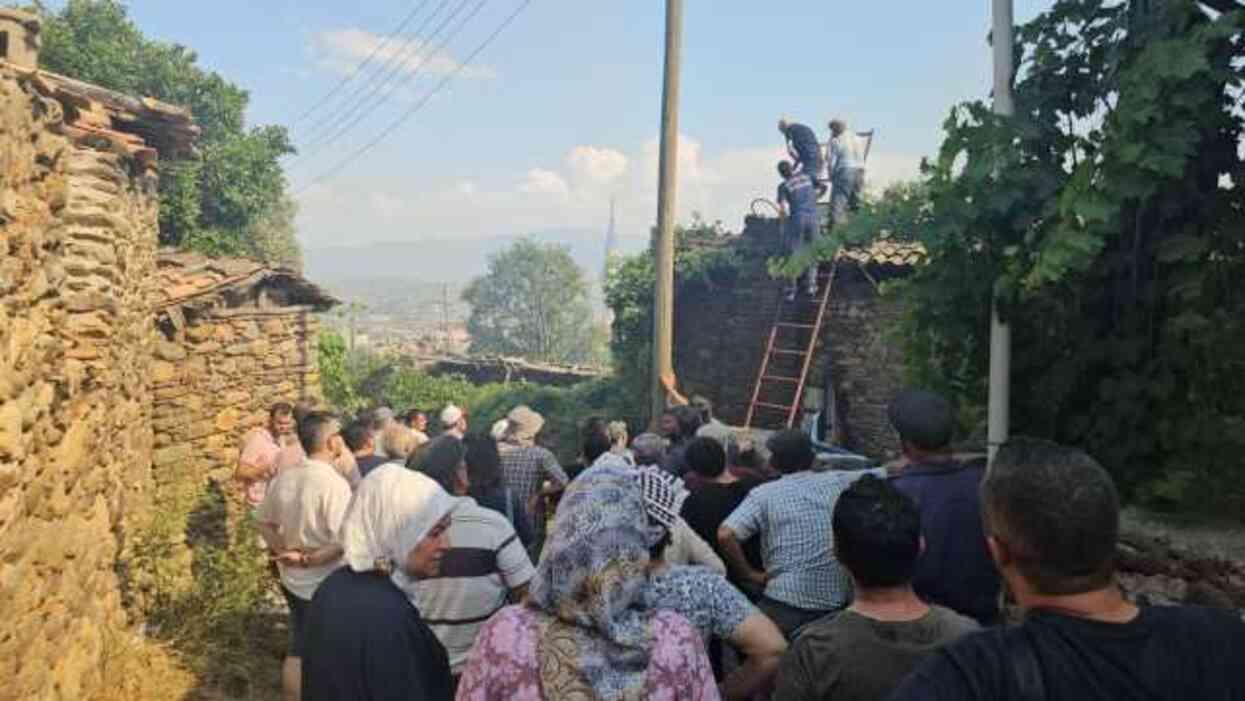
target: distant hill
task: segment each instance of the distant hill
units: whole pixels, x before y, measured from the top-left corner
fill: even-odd
[[[331,288],[338,285],[382,278],[404,279],[410,282],[437,284],[463,284],[486,271],[488,255],[502,251],[522,236],[504,236],[479,239],[438,238],[304,249],[304,272],[308,278]],[[528,237],[541,242],[568,245],[574,259],[589,279],[599,280],[604,264],[604,238],[602,233],[582,230],[559,230],[532,234]],[[623,253],[633,253],[643,249],[648,240],[620,238],[619,243]]]

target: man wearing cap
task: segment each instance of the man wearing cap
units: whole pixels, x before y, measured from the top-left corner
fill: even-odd
[[[847,221],[849,211],[855,211],[859,204],[859,196],[864,184],[865,171],[866,146],[865,141],[848,129],[847,124],[842,120],[836,119],[829,122],[832,138],[827,147],[829,171],[829,177],[832,188],[830,212],[832,223],[837,226]]]
[[[446,406],[441,413],[440,418],[443,430],[443,435],[447,435],[455,437],[462,441],[468,429],[467,416],[464,410],[452,404]]]
[[[503,478],[506,486],[522,499],[528,507],[534,539],[532,551],[535,559],[543,542],[545,527],[544,497],[561,492],[569,481],[566,473],[553,453],[535,442],[544,424],[544,418],[529,407],[520,404],[507,415],[508,428],[504,439],[499,445]]]
[[[895,486],[918,505],[925,548],[917,563],[913,584],[917,594],[926,601],[944,606],[988,626],[999,621],[998,599],[1001,583],[987,548],[981,515],[980,486],[985,474],[986,459],[962,461],[956,459],[950,448],[954,424],[953,408],[944,398],[927,390],[909,389],[900,393],[891,403],[888,410],[889,420],[899,435],[905,463],[899,473],[891,478]]]

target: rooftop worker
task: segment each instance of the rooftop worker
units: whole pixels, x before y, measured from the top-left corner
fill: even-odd
[[[898,434],[906,463],[892,479],[896,487],[917,503],[926,547],[918,560],[913,583],[917,594],[927,601],[950,608],[987,626],[998,623],[1000,614],[998,604],[1001,582],[987,548],[981,517],[980,486],[985,474],[985,459],[963,462],[954,458],[950,447],[954,425],[954,415],[950,403],[937,394],[923,390],[908,389],[897,395],[888,408],[888,418]]]
[[[859,205],[859,198],[864,185],[865,173],[866,145],[863,139],[849,129],[844,121],[836,119],[829,123],[832,138],[827,147],[830,179],[832,188],[830,209],[832,224],[837,225],[846,221],[849,211],[855,211]]]
[[[851,576],[854,587],[854,603],[840,615],[807,625],[783,660],[774,697],[775,701],[811,701],[831,699],[847,701],[883,699],[932,651],[980,628],[975,622],[948,609],[927,604],[914,593],[911,582],[922,543],[920,515],[911,499],[886,481],[871,475],[860,478],[837,499],[832,522],[836,556]]]
[[[851,599],[851,580],[834,554],[831,532],[825,526],[841,493],[863,474],[885,475],[881,470],[850,472],[834,471],[812,472],[815,456],[810,437],[801,431],[789,429],[772,435],[768,443],[772,466],[783,474],[781,479],[755,487],[718,529],[718,538],[729,564],[740,578],[765,589],[758,605],[779,627],[789,639],[802,626],[845,607]],[[741,543],[759,532],[761,539],[764,570],[757,570],[747,561]]]
[[[932,654],[890,698],[897,701],[992,700],[1105,701],[1123,699],[1245,699],[1245,625],[1238,612],[1183,606],[1139,607],[1124,597],[1115,578],[1119,527],[1119,498],[1109,474],[1083,451],[1039,440],[1016,438],[1001,446],[981,489],[989,551],[1025,617],[1021,626],[995,628],[967,637]]]
[[[381,701],[391,699],[451,699],[451,677],[445,649],[422,619],[413,599],[417,581],[438,575],[448,544],[449,517],[457,502],[434,481],[393,462],[374,469],[361,483],[342,527],[341,539],[346,566],[337,570],[321,584],[306,616],[302,685],[304,701]]]
[[[807,175],[813,184],[821,177],[821,172],[824,166],[821,146],[813,129],[803,124],[792,122],[784,118],[778,121],[778,129],[784,136],[787,150],[794,162],[795,172]]]
[[[681,614],[648,607],[650,549],[663,539],[664,529],[650,524],[635,469],[615,458],[591,468],[569,485],[558,509],[526,605],[505,607],[484,625],[460,683],[458,701],[525,701],[573,699],[629,700],[633,699],[712,700],[719,696],[699,632]]]
[[[481,506],[468,496],[469,481],[464,442],[442,435],[420,448],[411,458],[409,466],[435,480],[459,501],[452,514],[448,536],[451,546],[442,559],[440,570],[435,577],[420,580],[416,585],[417,608],[446,649],[452,675],[459,676],[478,633],[486,620],[508,603],[518,603],[524,599],[535,570],[514,529],[503,514]]]
[[[724,681],[724,696],[729,699],[747,699],[767,685],[777,668],[786,643],[779,629],[719,573],[703,567],[679,565],[666,561],[664,555],[681,520],[678,515],[687,492],[679,479],[655,467],[637,468],[637,475],[644,493],[645,506],[650,522],[666,529],[666,536],[650,550],[650,584],[652,605],[659,609],[672,610],[684,616],[698,629],[707,645],[721,657],[720,644],[724,640],[735,646],[747,660]],[[720,676],[721,664],[719,659],[714,661],[715,675]]]
[[[778,172],[783,179],[777,190],[777,202],[784,221],[784,242],[789,255],[799,255],[816,239],[818,233],[816,203],[816,193],[813,182],[806,174],[794,172],[791,162],[783,161],[777,165]],[[817,268],[815,264],[801,275],[810,298],[815,298],[818,291]],[[794,301],[800,286],[800,278],[796,278],[788,289],[786,298],[788,302]]]
[[[457,438],[461,440],[465,435],[468,429],[468,417],[466,412],[462,409],[452,404],[445,407],[442,411],[440,417],[443,433]]]
[[[284,469],[271,482],[256,515],[260,534],[266,543],[279,570],[282,590],[290,610],[289,641],[282,673],[283,699],[295,701],[300,698],[301,663],[304,653],[306,612],[318,587],[340,564],[342,549],[339,544],[340,529],[352,495],[350,486],[333,464],[346,448],[340,434],[340,425],[335,417],[325,413],[311,413],[299,425],[299,439],[308,457],[301,466]]]

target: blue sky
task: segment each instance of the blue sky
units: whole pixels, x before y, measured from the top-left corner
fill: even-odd
[[[377,148],[342,170],[335,165],[390,124],[478,45],[522,0],[471,0],[455,17],[462,21],[480,1],[483,7],[441,53],[429,45],[409,45],[407,56],[428,56],[421,74],[365,104],[367,117],[352,132],[286,166],[301,204],[300,237],[310,247],[381,241],[487,237],[553,230],[601,231],[611,195],[618,198],[621,234],[639,239],[653,220],[664,4],[658,1],[536,0],[470,67]],[[680,218],[695,210],[737,228],[751,198],[773,195],[773,165],[782,147],[774,123],[785,114],[823,131],[829,118],[842,115],[855,127],[878,129],[869,181],[874,188],[914,173],[920,157],[937,149],[940,124],[954,102],[989,94],[988,0],[909,0],[899,3],[799,2],[772,3],[738,0],[687,0],[684,38]],[[251,91],[250,122],[290,124],[364,58],[421,0],[373,0],[351,3],[322,0],[217,0],[207,3],[131,0],[130,13],[146,35],[194,47],[204,64]],[[408,27],[436,27],[460,7],[460,0],[429,0]],[[322,111],[291,127],[298,143],[315,143],[314,122],[332,114]],[[1017,19],[1022,21],[1047,7],[1051,0],[1016,0]],[[338,97],[351,96],[353,82]]]

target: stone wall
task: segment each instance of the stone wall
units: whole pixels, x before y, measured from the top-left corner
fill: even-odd
[[[731,241],[743,263],[732,286],[683,288],[675,297],[675,366],[683,391],[702,395],[714,402],[720,419],[732,425],[743,425],[785,283],[773,279],[767,272],[767,259],[782,254],[777,219],[748,217],[743,234]],[[839,408],[846,427],[844,446],[875,458],[889,457],[898,451],[897,441],[886,420],[886,405],[903,384],[902,353],[889,335],[902,312],[895,300],[878,296],[874,282],[903,272],[886,266],[865,266],[847,260],[840,264],[829,312],[811,365],[807,387],[822,386],[827,346],[830,350]],[[789,355],[770,367],[770,375],[799,376],[801,359]],[[807,336],[787,336],[778,342],[784,347],[799,348],[807,344]],[[790,404],[786,396],[773,402]],[[753,424],[768,427],[762,420]]]
[[[155,479],[163,491],[200,489],[209,478],[228,490],[242,437],[251,429],[266,422],[268,408],[278,400],[293,403],[301,399],[321,397],[316,351],[319,323],[310,308],[296,306],[265,309],[244,307],[215,311],[197,319],[190,319],[181,331],[167,325],[155,351],[156,359],[151,373],[154,384]]]
[[[39,93],[29,75],[0,66],[0,326],[0,620],[4,621],[0,644],[0,698],[79,699],[90,695],[100,682],[99,663],[110,629],[125,624],[116,559],[148,493],[152,442],[148,370],[154,335],[148,291],[154,270],[157,219],[155,177],[104,141],[62,137],[62,104]]]

